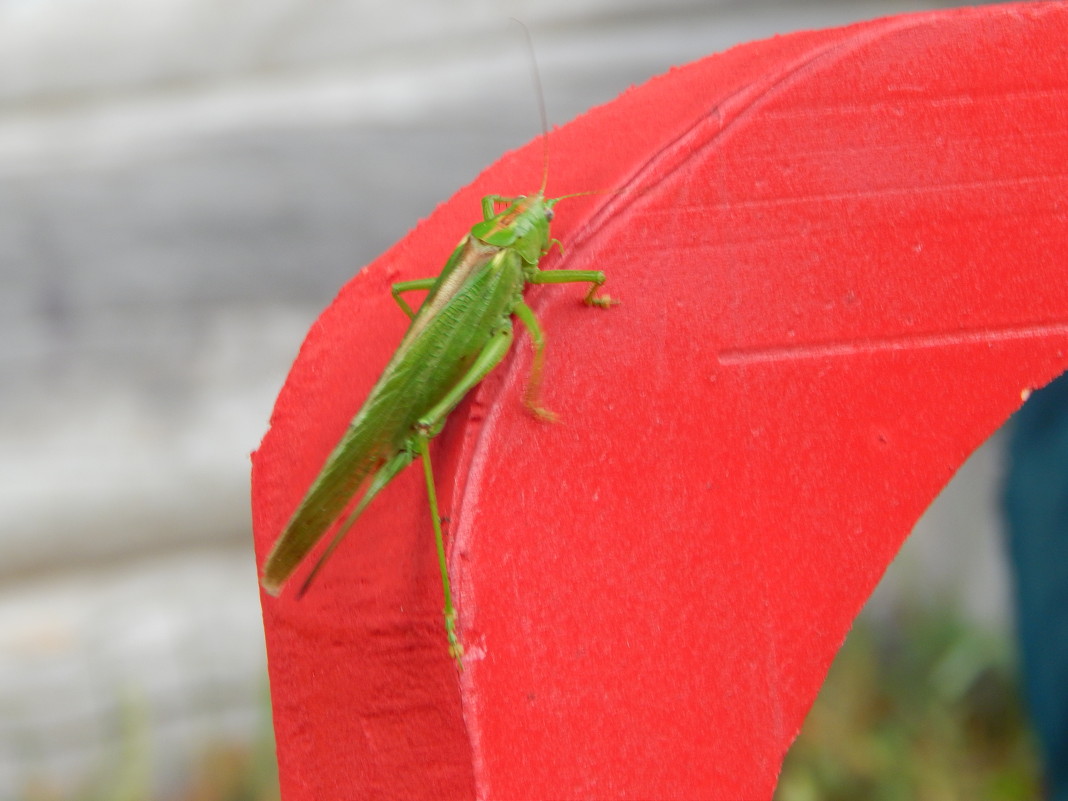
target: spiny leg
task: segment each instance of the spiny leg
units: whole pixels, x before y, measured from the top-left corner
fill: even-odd
[[[460,670],[463,671],[463,648],[456,634],[456,613],[452,597],[450,580],[448,575],[447,564],[433,473],[428,447],[428,438],[418,435],[414,440],[414,447],[421,457],[424,468],[424,473],[442,582],[444,599],[444,616],[450,656],[455,659]]]
[[[531,372],[524,395],[524,402],[534,415],[549,422],[556,420],[557,416],[550,410],[540,405],[539,401],[544,355],[545,342],[543,333],[535,315],[528,305],[521,301],[516,304],[513,311],[526,328],[531,338],[534,353]]]
[[[536,270],[527,275],[528,283],[539,284],[552,284],[580,282],[587,282],[592,285],[583,302],[587,304],[604,308],[617,304],[619,302],[607,296],[598,296],[594,294],[599,290],[606,280],[604,273],[600,271],[574,270]]]

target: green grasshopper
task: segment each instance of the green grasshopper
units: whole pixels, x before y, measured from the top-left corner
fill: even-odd
[[[541,189],[535,195],[512,197],[489,195],[482,199],[482,219],[464,236],[437,277],[402,282],[392,285],[392,295],[411,322],[396,351],[272,549],[264,565],[262,583],[267,592],[277,594],[298,565],[340,517],[360,490],[364,493],[335,534],[299,591],[302,595],[328,557],[374,497],[418,455],[422,460],[444,593],[444,616],[449,652],[462,670],[462,647],[456,634],[456,612],[453,604],[428,443],[442,429],[450,412],[507,355],[513,340],[512,314],[524,324],[532,341],[534,356],[524,402],[538,418],[550,420],[555,416],[539,404],[538,395],[545,348],[543,333],[531,308],[522,299],[528,284],[590,283],[584,303],[606,308],[616,301],[597,293],[605,280],[603,272],[587,270],[541,270],[539,262],[558,241],[550,238],[550,225],[557,202],[574,195],[546,199],[547,160]],[[416,313],[401,296],[402,292],[430,290]]]

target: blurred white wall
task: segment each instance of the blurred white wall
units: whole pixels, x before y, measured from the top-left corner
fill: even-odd
[[[274,396],[309,324],[346,279],[504,151],[539,134],[523,39],[507,17],[523,18],[534,33],[550,117],[557,124],[655,74],[745,40],[946,4],[934,2],[707,2],[620,0],[383,3],[353,0],[0,0],[0,798],[16,798],[33,782],[70,788],[101,768],[129,738],[129,709],[142,710],[152,746],[148,764],[158,785],[178,783],[189,760],[208,741],[251,736],[264,686],[263,648],[248,520],[248,456],[265,429]],[[990,513],[997,452],[987,449],[966,469],[961,486],[925,520],[903,584],[907,591],[934,578],[971,596],[977,615],[1003,620],[996,535]]]

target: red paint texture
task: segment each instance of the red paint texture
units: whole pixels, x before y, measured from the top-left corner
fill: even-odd
[[[527,338],[454,414],[434,446],[467,665],[460,676],[446,653],[432,533],[419,469],[412,467],[378,498],[303,600],[263,598],[283,795],[286,801],[361,798],[766,798],[849,625],[921,513],[968,455],[1021,404],[1021,392],[1048,382],[1068,365],[1068,5],[1040,3],[919,14],[756,42],[671,71],[552,133],[549,195],[620,186],[621,193],[561,201],[553,231],[568,248],[543,260],[545,269],[604,269],[619,307],[586,309],[578,286],[535,287],[527,294],[549,338],[543,401],[561,416],[555,425],[534,420],[520,402],[531,360]],[[254,524],[261,561],[400,339],[406,321],[389,295],[390,282],[433,274],[477,216],[482,194],[531,192],[540,181],[540,141],[496,163],[348,284],[312,328],[280,396],[253,470]]]

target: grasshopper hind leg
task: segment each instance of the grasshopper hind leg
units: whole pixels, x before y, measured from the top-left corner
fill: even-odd
[[[513,339],[513,331],[509,322],[496,330],[468,370],[415,425],[415,431],[409,440],[408,452],[419,455],[423,463],[425,479],[443,588],[445,625],[450,654],[456,661],[459,668],[463,669],[462,661],[463,649],[456,631],[457,615],[452,596],[434,479],[428,448],[428,441],[439,432],[448,414],[485,375],[497,365],[508,351]]]
[[[298,598],[303,597],[310,587],[324,564],[373,498],[387,485],[391,482],[396,475],[413,461],[413,451],[405,449],[398,453],[382,465],[374,475],[366,491],[354,509],[347,517],[298,590]]]
[[[459,670],[463,670],[463,649],[456,632],[456,612],[452,597],[451,584],[449,579],[439,510],[432,467],[428,447],[428,439],[423,436],[417,436],[414,443],[415,451],[420,455],[423,466],[438,558],[444,597],[444,618],[450,656],[456,660]]]

